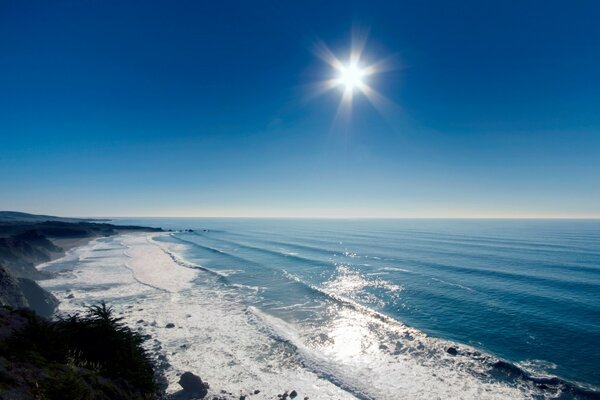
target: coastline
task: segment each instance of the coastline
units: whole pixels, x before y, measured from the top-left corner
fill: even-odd
[[[375,379],[341,370],[344,360],[332,361],[327,354],[319,354],[302,344],[302,338],[295,328],[253,307],[244,306],[237,299],[239,288],[223,286],[226,275],[211,272],[184,259],[185,245],[160,241],[171,236],[166,233],[124,233],[107,238],[96,238],[83,246],[75,247],[62,259],[47,263],[41,268],[60,272],[55,278],[43,281],[43,286],[62,300],[58,312],[74,313],[81,310],[84,305],[102,299],[109,301],[128,324],[149,337],[148,348],[168,382],[167,393],[174,395],[180,390],[177,381],[182,373],[190,371],[199,375],[210,384],[222,386],[209,392],[211,396],[271,398],[286,391],[297,390],[301,397],[329,399],[382,399],[393,398],[390,393],[376,388],[389,386],[387,373]],[[414,398],[424,398],[432,393],[449,398],[527,398],[536,387],[561,383],[554,378],[531,377],[514,365],[481,353],[475,349],[448,341],[430,338],[418,331],[396,322],[398,332],[412,337],[411,348],[418,349],[420,345],[434,350],[438,355],[424,363],[412,361],[411,350],[404,359],[406,366],[389,364],[393,359],[380,359],[399,380],[408,379],[404,386],[392,386]],[[509,385],[488,380],[480,381],[476,374],[487,374],[482,368],[486,365],[496,368],[498,374],[510,376],[514,382]],[[349,322],[358,316],[371,324],[390,324],[385,318],[364,312],[358,307],[348,309]],[[280,351],[286,358],[275,357],[272,361],[256,365],[255,361]],[[344,328],[350,332],[357,327],[348,325]]]
[[[48,317],[54,313],[58,300],[39,286],[38,282],[51,277],[41,271],[38,267],[48,262],[62,258],[70,251],[87,244],[97,238],[115,235],[125,232],[157,232],[163,229],[137,226],[120,226],[88,220],[56,217],[7,211],[0,211],[0,305],[15,308],[30,308],[41,316]]]
[[[250,364],[242,367],[256,356],[251,339],[235,351],[243,351],[244,355],[233,355],[228,345],[249,334],[248,318],[255,319],[245,307],[229,302],[220,309],[212,309],[214,299],[225,300],[228,294],[214,288],[206,292],[192,293],[190,283],[195,280],[214,279],[214,276],[200,276],[202,271],[191,265],[185,267],[174,259],[171,252],[153,240],[158,234],[135,233],[95,239],[84,246],[74,248],[65,257],[40,265],[41,269],[55,273],[55,277],[41,282],[44,288],[61,300],[57,313],[79,313],[84,306],[105,298],[127,324],[145,335],[149,339],[146,345],[159,369],[168,381],[167,394],[176,397],[180,391],[179,378],[184,372],[191,371],[212,385],[208,398],[237,399],[243,396],[254,399],[270,399],[296,390],[301,398],[335,398],[343,400],[356,398],[331,383],[293,365],[293,375],[279,376],[272,372],[255,371]],[[102,252],[105,256],[94,265],[89,266],[94,252]],[[277,341],[265,336],[260,346],[264,348],[274,345]],[[219,331],[220,343],[214,343],[214,331]],[[81,257],[88,267],[82,271]],[[194,357],[185,356],[191,350]],[[101,274],[93,269],[102,268]],[[221,312],[226,310],[228,318]]]

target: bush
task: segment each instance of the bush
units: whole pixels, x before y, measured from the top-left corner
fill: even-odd
[[[114,316],[113,309],[102,302],[89,307],[84,315],[75,314],[51,322],[32,313],[26,314],[27,322],[22,329],[8,339],[9,358],[24,360],[48,371],[46,380],[40,386],[44,392],[42,398],[54,399],[58,393],[64,394],[70,388],[81,395],[72,398],[92,398],[82,385],[87,385],[86,381],[103,382],[104,389],[111,385],[106,385],[107,379],[128,391],[134,391],[142,398],[152,398],[157,389],[153,365],[143,346],[144,339],[137,332],[133,331],[118,318]],[[89,379],[90,374],[94,374],[94,379]]]

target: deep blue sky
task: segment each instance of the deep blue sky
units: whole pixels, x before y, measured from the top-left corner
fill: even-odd
[[[6,1],[0,1],[0,208],[67,215],[120,216],[144,215],[349,216],[513,216],[600,217],[600,4],[596,1],[372,1],[273,2],[239,1]],[[343,60],[347,56],[353,27],[370,30],[364,57],[366,63],[391,56],[395,69],[372,77],[369,83],[394,105],[381,115],[364,97],[355,98],[349,120],[333,122],[342,92],[338,89],[308,100],[311,84],[332,77],[333,71],[312,52],[317,42],[321,41]]]

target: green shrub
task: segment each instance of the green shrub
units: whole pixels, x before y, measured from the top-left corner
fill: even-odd
[[[7,357],[32,364],[49,372],[47,378],[40,384],[41,398],[49,399],[62,398],[69,392],[68,398],[77,399],[100,398],[89,393],[89,381],[98,386],[103,386],[102,391],[112,390],[107,381],[114,382],[125,390],[137,393],[139,398],[152,398],[157,389],[153,365],[143,346],[144,339],[137,332],[133,331],[118,318],[114,316],[113,309],[103,302],[88,307],[84,315],[70,315],[55,321],[49,321],[32,313],[24,313],[27,321],[23,328],[8,339],[7,346],[10,350]],[[98,379],[89,379],[91,374],[97,375]]]

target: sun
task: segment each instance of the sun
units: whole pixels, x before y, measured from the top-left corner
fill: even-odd
[[[343,115],[350,115],[352,110],[352,103],[359,97],[364,97],[382,114],[390,115],[392,109],[396,114],[396,108],[394,104],[372,86],[383,78],[375,76],[396,69],[394,57],[390,56],[383,59],[371,60],[364,53],[368,35],[368,31],[358,29],[353,31],[352,38],[349,48],[349,54],[344,58],[338,58],[323,41],[317,41],[314,47],[314,54],[331,67],[327,80],[320,81],[310,86],[311,90],[310,97],[315,97],[337,88],[341,95],[335,119]]]
[[[354,63],[346,65],[339,65],[339,76],[336,82],[346,90],[352,91],[356,88],[359,88],[364,85],[363,79],[366,75],[366,71],[355,64]]]

